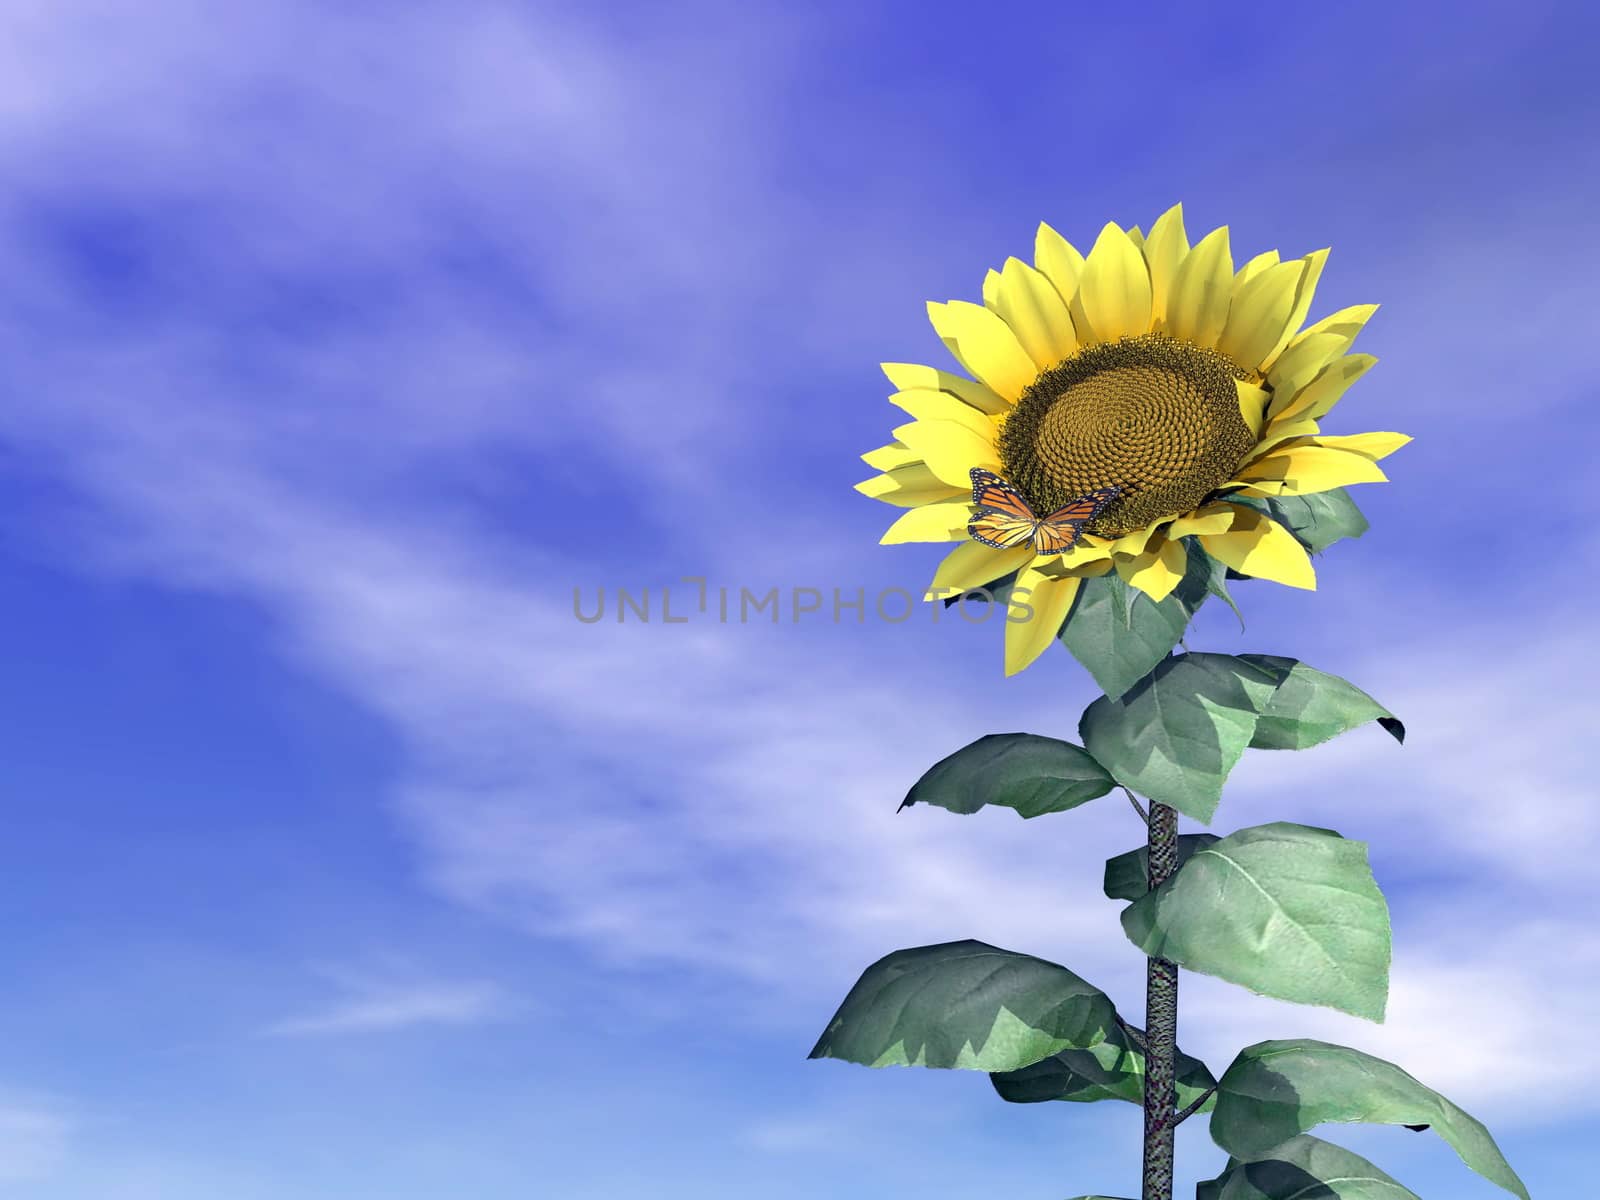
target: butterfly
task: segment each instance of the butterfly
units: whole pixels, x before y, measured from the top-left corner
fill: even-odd
[[[978,507],[968,524],[969,535],[981,543],[997,549],[1014,548],[1029,544],[1039,554],[1058,554],[1071,549],[1081,537],[1084,527],[1121,492],[1117,487],[1102,488],[1073,501],[1042,518],[1037,516],[1019,491],[1000,476],[982,468],[972,468],[969,473],[973,486],[973,504]]]

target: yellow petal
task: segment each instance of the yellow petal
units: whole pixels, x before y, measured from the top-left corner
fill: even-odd
[[[927,307],[931,323],[962,364],[1001,398],[1014,402],[1038,374],[1037,369],[1008,326],[994,313],[979,305],[957,300],[944,304],[929,301]]]
[[[1059,555],[1052,557],[1039,557],[1033,564],[1034,568],[1044,574],[1054,578],[1073,576],[1081,578],[1093,578],[1106,574],[1112,569],[1113,563],[1110,558],[1074,565],[1067,565],[1065,557]]]
[[[1385,457],[1412,441],[1412,436],[1393,432],[1384,431],[1350,435],[1318,436],[1316,440],[1318,444],[1361,454],[1376,461]]]
[[[991,417],[973,408],[951,393],[926,389],[910,389],[897,392],[889,397],[890,402],[919,420],[948,420],[962,425],[978,435],[992,441],[997,433],[997,427]]]
[[[1001,465],[994,444],[964,426],[951,421],[929,420],[913,422],[897,427],[892,431],[895,437],[916,453],[916,457],[924,461],[938,478],[953,486],[970,485],[970,470],[974,467],[981,467],[999,472]]]
[[[1295,439],[1286,448],[1313,445],[1359,454],[1374,462],[1387,456],[1413,440],[1411,436],[1393,432],[1370,432],[1351,435],[1320,435]]]
[[[1078,342],[1068,307],[1046,276],[1015,257],[1007,260],[1001,273],[991,275],[995,281],[993,288],[985,286],[985,304],[1004,320],[1040,372],[1051,367],[1077,352]]]
[[[1288,586],[1310,590],[1315,590],[1315,572],[1306,551],[1287,529],[1254,510],[1240,506],[1233,506],[1236,514],[1233,527],[1229,532],[1197,535],[1201,547],[1214,558],[1241,573],[1282,583]]]
[[[1076,573],[1089,566],[1104,561],[1108,568],[1115,543],[1114,539],[1099,538],[1093,535],[1084,535],[1068,550],[1051,560],[1051,569],[1059,568],[1063,573]]]
[[[1001,280],[1000,273],[990,268],[986,273],[981,290],[983,306],[993,311],[995,310],[995,301],[998,295]]]
[[[1034,661],[1055,641],[1082,581],[1076,576],[1057,577],[1045,574],[1031,564],[1020,571],[1012,594],[1028,606],[1028,610],[1021,610],[1018,615],[1026,615],[1027,619],[1008,619],[1005,627],[1004,660],[1006,676],[1016,674]]]
[[[1204,533],[1226,532],[1232,526],[1236,506],[1220,502],[1214,502],[1175,519],[1165,532],[1168,538],[1173,539]]]
[[[988,584],[1016,570],[1035,557],[1030,545],[1000,551],[970,539],[955,547],[941,562],[923,599],[936,600]]]
[[[1065,303],[1076,294],[1084,266],[1084,259],[1081,253],[1048,224],[1041,223],[1036,234],[1034,261],[1036,268],[1050,281]]]
[[[1278,494],[1311,494],[1359,483],[1386,482],[1387,477],[1371,458],[1358,453],[1317,445],[1304,445],[1273,453],[1241,469],[1237,477],[1246,483],[1281,482],[1282,486]]]
[[[1298,392],[1276,415],[1275,420],[1282,421],[1320,418],[1331,410],[1352,383],[1378,362],[1373,356],[1362,354],[1348,354],[1329,363],[1315,378]]]
[[[1145,554],[1163,538],[1175,539],[1190,533],[1224,531],[1230,528],[1234,518],[1233,506],[1217,501],[1178,517],[1162,516],[1154,519],[1143,527],[1103,542],[1106,552],[1121,560],[1138,557]]]
[[[1148,543],[1160,525],[1169,518],[1164,516],[1153,519],[1145,526],[1107,540],[1106,549],[1109,554],[1119,557],[1127,557],[1136,556],[1144,552]]]
[[[1183,578],[1187,563],[1187,554],[1181,542],[1169,537],[1162,537],[1154,542],[1137,557],[1116,559],[1116,570],[1124,582],[1142,591],[1152,600],[1158,603],[1166,598]]]
[[[1316,421],[1307,419],[1286,422],[1280,421],[1269,422],[1268,426],[1257,445],[1241,464],[1241,468],[1268,455],[1279,447],[1319,433]]]
[[[1285,493],[1285,487],[1282,481],[1267,480],[1248,484],[1238,484],[1236,480],[1230,487],[1229,498],[1234,496],[1263,498],[1279,495]]]
[[[1301,339],[1297,339],[1278,356],[1265,379],[1272,391],[1272,398],[1268,408],[1269,417],[1274,416],[1288,406],[1302,388],[1315,378],[1327,364],[1342,354],[1349,347],[1349,340],[1339,334],[1324,333]]]
[[[919,462],[880,474],[854,485],[855,490],[869,497],[902,507],[911,507],[931,502],[965,497],[970,501],[971,489],[956,487],[938,479],[924,463]]]
[[[1262,432],[1268,403],[1271,397],[1267,390],[1257,385],[1241,380],[1235,380],[1235,384],[1240,413],[1253,437],[1259,438]]]
[[[1250,259],[1239,270],[1234,278],[1234,296],[1237,297],[1243,285],[1267,269],[1279,264],[1279,253],[1276,249],[1263,252]]]
[[[1291,348],[1301,339],[1322,334],[1336,334],[1346,337],[1351,343],[1380,306],[1375,304],[1353,305],[1339,310],[1302,330],[1288,343]]]
[[[1227,227],[1220,227],[1207,235],[1182,259],[1173,277],[1167,300],[1167,331],[1176,337],[1186,339],[1202,347],[1214,347],[1227,321],[1233,286],[1233,272]]]
[[[970,498],[957,500],[934,502],[909,509],[894,522],[880,539],[880,544],[893,544],[911,542],[934,542],[951,541],[968,537],[967,526],[972,512]]]
[[[1150,274],[1152,295],[1152,328],[1163,331],[1166,327],[1167,301],[1173,279],[1179,264],[1189,248],[1182,218],[1181,204],[1175,204],[1156,221],[1142,247]]]
[[[1304,262],[1294,261],[1269,266],[1235,289],[1226,326],[1217,344],[1219,350],[1242,367],[1254,371],[1268,354],[1275,352],[1288,338],[1288,323],[1294,304],[1296,291],[1305,268]]]
[[[921,455],[913,451],[902,442],[896,441],[861,455],[862,460],[879,471],[887,471],[921,462]]]
[[[1302,260],[1304,267],[1297,289],[1295,298],[1283,336],[1279,343],[1262,358],[1260,366],[1263,371],[1269,370],[1306,318],[1330,250],[1324,248],[1306,255]]]
[[[1085,262],[1077,294],[1070,303],[1074,324],[1085,343],[1113,341],[1120,337],[1148,333],[1151,327],[1152,296],[1149,272],[1141,252],[1130,236],[1114,223],[1106,223]]]
[[[949,392],[970,405],[986,413],[999,413],[1009,409],[1010,404],[982,383],[928,366],[904,363],[881,363],[880,367],[895,387],[902,390],[929,389]]]

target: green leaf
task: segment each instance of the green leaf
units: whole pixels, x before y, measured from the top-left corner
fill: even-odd
[[[1193,615],[1206,598],[1211,559],[1203,553],[1190,552],[1184,580],[1159,604],[1137,589],[1129,587],[1114,571],[1082,582],[1059,637],[1107,695],[1113,698],[1121,696],[1162,660],[1178,642]]]
[[[1148,847],[1144,846],[1114,857],[1106,861],[1103,889],[1108,898],[1115,899],[1137,900],[1148,892]],[[1179,834],[1177,844],[1177,860],[1175,870],[1182,867],[1197,849],[1210,845],[1220,840],[1217,835],[1201,833],[1197,834]]]
[[[1371,527],[1345,489],[1337,488],[1330,491],[1300,496],[1282,496],[1259,498],[1236,496],[1230,502],[1246,504],[1264,513],[1289,530],[1310,553],[1319,553],[1339,540],[1361,536]]]
[[[1044,960],[969,940],[895,951],[869,967],[853,987],[810,1054],[811,1058],[831,1057],[875,1067],[900,1065],[1004,1071],[1025,1067],[1063,1049],[1096,1046],[1116,1025],[1114,1008],[1108,997],[1066,968]]]
[[[1304,749],[1326,741],[1369,720],[1375,720],[1398,741],[1404,742],[1405,731],[1402,723],[1367,694],[1341,678],[1314,669],[1292,658],[1257,654],[1243,654],[1238,657],[1263,669],[1279,682],[1258,723],[1250,744],[1253,749]]]
[[[1309,1039],[1266,1041],[1243,1049],[1223,1076],[1210,1126],[1213,1140],[1240,1161],[1257,1161],[1273,1156],[1275,1146],[1324,1122],[1426,1123],[1439,1133],[1471,1169],[1523,1200],[1528,1200],[1528,1191],[1503,1156],[1485,1126],[1396,1065],[1354,1049]]]
[[[990,1075],[991,1081],[1000,1097],[1010,1103],[1030,1103],[1054,1100],[1083,1103],[1111,1099],[1143,1105],[1145,1055],[1119,1025],[1109,1031],[1105,1041],[1086,1049],[1066,1049],[1022,1069]],[[1177,1106],[1183,1108],[1214,1086],[1216,1080],[1204,1063],[1178,1050],[1176,1061]],[[1213,1095],[1197,1112],[1208,1112],[1215,1103]]]
[[[1027,733],[988,734],[935,764],[911,788],[900,808],[922,801],[959,813],[972,813],[987,804],[1012,808],[1024,818],[1068,810],[1109,792],[1116,784],[1099,763],[1080,747],[1064,741]]]
[[[1244,1163],[1232,1157],[1217,1178],[1197,1185],[1196,1200],[1417,1200],[1421,1199],[1364,1158],[1334,1144],[1306,1135],[1298,1135],[1271,1149],[1269,1158]]]
[[[1155,892],[1132,903],[1121,915],[1124,931],[1143,952],[1279,999],[1330,1007],[1375,1021],[1383,1020],[1392,943],[1387,905],[1371,874],[1365,843],[1346,839],[1331,831],[1281,821],[1240,830],[1195,852],[1185,866]]]
[[[1085,747],[1122,785],[1166,806],[1208,824],[1220,800],[1222,784],[1248,744],[1277,682],[1261,668],[1230,655],[1192,652],[1163,659],[1149,675],[1117,701],[1107,696],[1093,702],[1080,718],[1079,731]]]

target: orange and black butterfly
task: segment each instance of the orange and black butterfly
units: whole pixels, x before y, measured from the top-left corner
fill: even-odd
[[[973,484],[973,504],[978,507],[968,524],[969,534],[979,542],[997,549],[1008,549],[1030,544],[1038,554],[1055,554],[1070,550],[1080,538],[1085,525],[1121,492],[1117,487],[1102,488],[1073,501],[1042,518],[1036,515],[1019,491],[1000,476],[982,468],[972,468],[969,473]]]

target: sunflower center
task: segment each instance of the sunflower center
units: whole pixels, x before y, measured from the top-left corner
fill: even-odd
[[[1023,393],[1000,431],[999,450],[1006,478],[1019,488],[1041,516],[1099,488],[1117,486],[1121,494],[1088,524],[1089,531],[1104,536],[1121,536],[1162,517],[1188,512],[1228,479],[1256,441],[1240,412],[1235,382],[1246,374],[1222,354],[1159,334],[1147,334],[1093,346],[1042,373]]]

